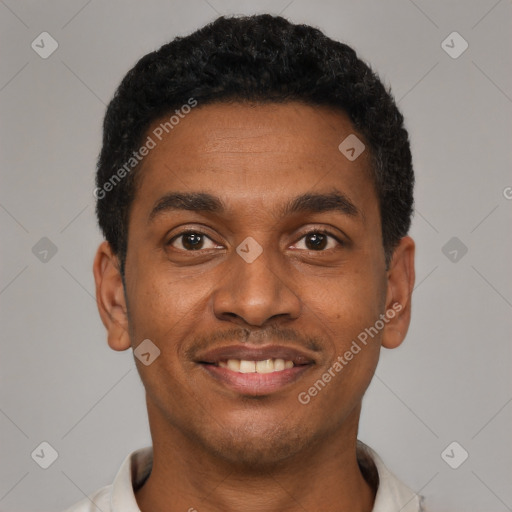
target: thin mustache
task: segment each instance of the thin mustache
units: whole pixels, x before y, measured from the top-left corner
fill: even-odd
[[[237,342],[254,345],[276,344],[276,342],[289,342],[315,352],[320,351],[322,346],[325,346],[325,342],[320,338],[312,336],[303,336],[292,329],[274,327],[263,330],[252,330],[244,328],[235,329],[219,332],[213,332],[206,336],[202,336],[195,338],[192,344],[185,351],[187,357],[191,358],[198,352],[210,348],[220,346],[225,342],[232,344]]]

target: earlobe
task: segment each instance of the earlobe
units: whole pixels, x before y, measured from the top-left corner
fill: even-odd
[[[415,250],[415,244],[412,238],[408,236],[401,239],[394,251],[388,274],[387,292],[386,301],[386,316],[388,320],[383,331],[382,344],[385,348],[396,348],[402,343],[407,333],[409,327],[411,315],[411,298],[415,280],[414,258]]]
[[[96,287],[96,297],[99,313],[103,323],[107,329],[108,341],[109,346],[114,350],[122,351],[128,349],[131,345],[129,335],[127,310],[122,279],[119,269],[118,257],[113,253],[109,243],[104,241],[98,248],[94,261],[93,270]]]

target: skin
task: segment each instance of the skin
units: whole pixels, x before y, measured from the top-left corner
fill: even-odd
[[[345,114],[331,109],[292,102],[284,104],[217,104],[195,107],[143,160],[136,196],[130,212],[125,291],[119,271],[119,262],[106,241],[99,246],[94,263],[97,301],[112,350],[135,348],[143,339],[150,339],[162,352],[148,367],[135,359],[145,389],[154,453],[153,473],[135,496],[142,511],[238,511],[259,512],[312,510],[370,512],[376,493],[364,479],[356,460],[356,439],[362,399],[374,373],[381,347],[394,348],[401,344],[409,327],[414,276],[414,241],[409,237],[402,238],[386,268],[377,198],[370,176],[368,150],[351,163],[337,148],[341,141],[355,130]],[[200,349],[238,343],[254,346],[274,342],[307,349],[316,362],[297,380],[271,395],[250,397],[219,384],[190,358]],[[298,402],[298,394],[309,389],[351,345],[352,341],[397,302],[402,309],[306,406]],[[302,212],[283,217],[278,209],[293,197],[309,192],[330,192],[335,189],[347,196],[361,213],[355,217],[334,210],[320,213]],[[226,203],[225,213],[166,210],[147,221],[153,206],[163,194],[174,191],[211,193]],[[249,264],[235,250],[248,235],[258,241],[264,252]],[[186,228],[206,233],[202,250],[186,251],[185,238],[172,239]],[[329,236],[327,247],[315,250],[305,233],[326,228],[344,244]]]

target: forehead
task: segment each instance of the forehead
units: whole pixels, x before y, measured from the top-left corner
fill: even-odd
[[[228,206],[271,210],[282,205],[283,198],[301,194],[335,189],[344,193],[363,210],[377,201],[370,175],[370,158],[367,150],[352,162],[340,151],[339,146],[348,136],[354,136],[356,132],[347,116],[342,112],[325,107],[319,107],[291,102],[282,104],[231,104],[219,103],[197,107],[179,119],[179,123],[167,127],[168,134],[161,126],[169,117],[158,119],[146,133],[155,142],[155,146],[144,159],[138,171],[137,189],[135,201],[137,209],[149,209],[162,194],[174,191],[187,192],[206,192],[222,197]]]

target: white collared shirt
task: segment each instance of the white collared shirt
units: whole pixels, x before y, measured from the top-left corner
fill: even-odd
[[[153,459],[152,446],[133,451],[124,460],[112,484],[105,486],[69,508],[64,512],[141,512],[136,501],[134,489],[138,489],[145,482],[151,471]],[[359,442],[359,447],[364,449],[372,459],[378,473],[379,484],[372,512],[421,512],[421,497],[415,493],[389,471],[375,451]]]

